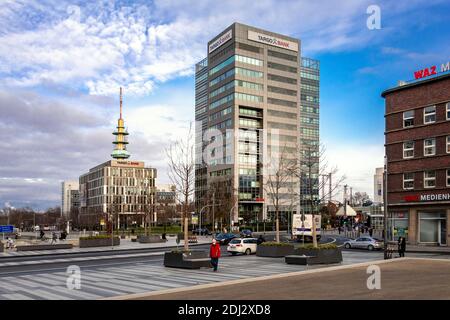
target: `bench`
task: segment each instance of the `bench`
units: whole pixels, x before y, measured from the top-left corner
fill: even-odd
[[[164,256],[164,266],[169,267],[189,269],[198,269],[202,267],[211,268],[210,259],[206,251],[192,251],[188,254],[180,252],[166,252]]]

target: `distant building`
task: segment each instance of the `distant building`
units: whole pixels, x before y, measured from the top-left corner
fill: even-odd
[[[376,171],[374,177],[374,198],[373,198],[375,203],[383,203],[384,201],[384,194],[383,190],[384,190],[383,178],[384,168],[382,167],[380,168],[376,168]]]
[[[69,217],[72,210],[72,208],[78,208],[80,204],[79,181],[63,181],[61,184],[62,188],[61,197],[61,211],[62,217],[67,218]]]
[[[167,184],[165,185],[157,185],[156,190],[156,214],[155,221],[160,222],[177,221],[178,216],[176,211],[176,189],[175,185]]]
[[[157,172],[155,168],[145,167],[144,162],[127,160],[131,155],[126,149],[128,132],[127,134],[122,116],[122,89],[120,95],[120,116],[117,129],[113,134],[117,137],[114,142],[115,148],[111,155],[113,159],[94,167],[79,178],[81,200],[80,207],[80,223],[88,227],[99,227],[102,221],[114,221],[114,225],[124,228],[133,225],[144,225],[146,213],[153,221],[156,190],[155,183]]]

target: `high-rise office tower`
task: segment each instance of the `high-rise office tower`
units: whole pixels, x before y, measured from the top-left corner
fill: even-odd
[[[275,210],[271,191],[266,188],[268,179],[274,171],[267,170],[272,159],[282,154],[296,158],[305,152],[317,152],[319,117],[318,105],[319,77],[319,64],[316,60],[301,58],[300,40],[272,32],[237,23],[234,23],[208,42],[208,56],[196,65],[195,73],[196,101],[195,108],[196,130],[196,174],[195,197],[197,213],[204,212],[204,222],[214,221],[228,225],[230,220],[246,224],[272,217]],[[292,175],[279,190],[281,220],[286,222],[288,212],[295,213],[303,209],[299,207],[300,180],[297,176]],[[300,197],[303,204],[307,196]],[[300,86],[304,78],[305,86]]]

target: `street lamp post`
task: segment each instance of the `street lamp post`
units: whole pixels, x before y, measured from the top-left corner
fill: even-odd
[[[384,218],[383,227],[384,255],[384,259],[388,259],[388,253],[387,234],[387,225],[388,227],[387,218],[387,209],[388,205],[387,188],[387,182],[388,178],[387,169],[388,167],[387,156],[385,156],[384,177],[384,186],[383,190],[384,206]]]

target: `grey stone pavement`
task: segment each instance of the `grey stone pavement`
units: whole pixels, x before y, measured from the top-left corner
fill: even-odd
[[[161,253],[139,255],[135,254],[132,260],[123,259],[119,256],[112,257],[108,260],[97,260],[99,257],[58,259],[45,265],[40,264],[35,266],[36,269],[17,272],[14,268],[10,271],[6,272],[0,268],[0,299],[9,300],[33,299],[35,300],[48,299],[52,300],[93,299],[109,298],[132,294],[143,293],[215,283],[220,284],[230,280],[249,279],[260,277],[325,268],[326,266],[308,266],[286,265],[283,258],[264,258],[253,255],[249,256],[232,256],[220,258],[219,272],[215,273],[210,269],[190,270],[167,268],[163,267],[163,257]],[[361,250],[343,251],[344,260],[343,265],[347,265],[380,260],[383,254],[379,252],[370,252]],[[67,286],[68,275],[67,270],[68,265],[81,266],[80,289],[70,290]],[[274,292],[272,288],[268,290],[269,286],[264,286],[267,291]]]
[[[229,300],[305,300],[309,299],[352,300],[411,300],[450,299],[450,259],[401,258],[392,260],[376,261],[362,264],[333,267],[251,279],[199,286],[190,288],[169,290],[144,294],[122,296],[117,299],[162,300],[216,300],[220,299]],[[372,263],[380,268],[380,284],[378,288],[368,287],[368,268]]]

